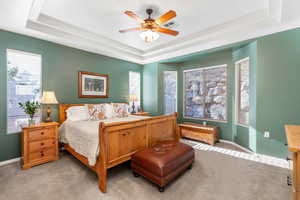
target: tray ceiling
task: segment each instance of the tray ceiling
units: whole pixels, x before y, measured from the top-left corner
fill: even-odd
[[[177,0],[108,0],[104,1],[94,0],[27,0],[11,0],[0,2],[0,28],[29,35],[85,50],[142,64],[153,62],[221,46],[292,28],[299,27],[300,23],[300,14],[296,8],[300,7],[300,2],[293,0],[228,0],[224,1],[214,0],[191,0],[187,1]],[[172,20],[176,24],[173,29],[181,33],[176,37],[168,36],[160,34],[160,38],[152,43],[148,44],[141,40],[138,32],[125,33],[121,34],[117,30],[140,26],[137,22],[122,13],[126,10],[131,10],[143,18],[146,18],[145,8],[153,8],[155,12],[153,16],[155,18],[171,9],[177,11],[177,17]]]

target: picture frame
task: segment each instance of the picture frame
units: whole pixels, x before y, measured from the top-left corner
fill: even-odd
[[[79,98],[108,98],[108,93],[109,89],[108,84],[108,75],[106,74],[101,74],[93,72],[89,72],[79,71],[78,74],[78,92]]]

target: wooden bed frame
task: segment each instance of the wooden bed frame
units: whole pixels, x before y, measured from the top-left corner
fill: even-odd
[[[158,141],[165,140],[179,140],[180,137],[177,126],[177,112],[169,115],[153,117],[132,121],[107,123],[99,122],[99,133],[100,151],[95,166],[90,166],[86,157],[79,154],[67,144],[63,144],[64,148],[75,157],[92,170],[97,173],[99,181],[99,188],[102,192],[106,193],[107,170],[117,165],[130,160],[132,155],[136,152],[144,148],[155,145]],[[66,120],[66,110],[71,107],[76,106],[81,106],[84,104],[60,104],[59,109],[59,118],[61,124]]]

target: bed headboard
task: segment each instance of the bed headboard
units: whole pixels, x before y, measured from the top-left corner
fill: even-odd
[[[61,124],[67,119],[66,110],[71,107],[76,106],[84,106],[84,104],[60,104],[59,107],[59,123]]]
[[[76,106],[83,106],[86,104],[60,104],[59,107],[59,123],[62,124],[67,118],[66,110],[71,107]],[[122,102],[118,102],[118,103],[127,104],[129,103],[124,102],[126,103]]]

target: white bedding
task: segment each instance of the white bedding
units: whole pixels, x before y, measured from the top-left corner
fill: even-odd
[[[95,121],[73,121],[67,120],[61,125],[59,129],[60,135],[60,141],[68,144],[78,153],[88,158],[89,165],[94,166],[96,162],[99,151],[99,122],[110,123],[112,122],[131,121],[148,118],[150,117],[145,116],[136,116],[132,115],[128,117],[110,119]]]

